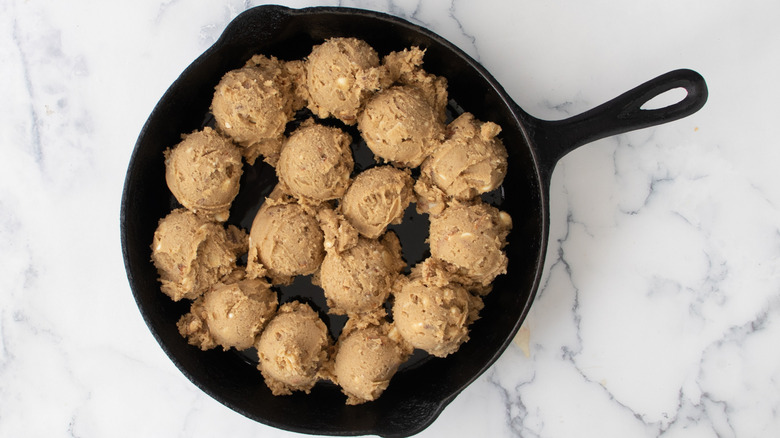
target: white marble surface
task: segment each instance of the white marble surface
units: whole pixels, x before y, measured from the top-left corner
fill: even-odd
[[[559,163],[552,180],[550,245],[541,288],[519,338],[487,372],[461,394],[421,436],[624,437],[767,437],[780,435],[780,195],[778,130],[780,86],[780,2],[681,0],[656,2],[585,0],[391,1],[367,0],[342,4],[388,12],[419,22],[462,47],[486,66],[521,106],[538,117],[556,119],[582,112],[656,75],[684,66],[699,71],[709,83],[710,99],[702,111],[678,122],[598,141],[573,152]],[[93,437],[285,437],[293,435],[247,420],[203,394],[174,367],[146,329],[129,290],[119,249],[119,204],[125,170],[138,132],[158,99],[180,72],[216,39],[229,20],[255,2],[135,1],[131,2],[0,0],[0,232],[0,436]],[[288,6],[333,5],[337,2],[288,1]]]

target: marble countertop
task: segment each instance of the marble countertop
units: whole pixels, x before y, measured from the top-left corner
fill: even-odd
[[[449,39],[484,65],[524,110],[543,119],[562,119],[589,109],[659,74],[682,67],[699,71],[707,80],[711,98],[700,112],[676,122],[597,141],[572,152],[560,161],[552,177],[550,242],[540,291],[516,340],[487,372],[460,394],[420,436],[621,437],[766,437],[780,434],[780,148],[777,138],[780,56],[779,2],[690,0],[642,2],[504,0],[470,1],[338,1],[340,5],[385,11],[423,25]],[[256,2],[121,1],[0,1],[0,98],[0,267],[0,436],[95,437],[286,437],[295,435],[250,421],[203,394],[176,369],[147,330],[130,292],[121,255],[118,207],[128,161],[140,129],[160,96],[184,68],[215,41],[230,20]],[[285,1],[287,6],[333,5],[337,2]]]

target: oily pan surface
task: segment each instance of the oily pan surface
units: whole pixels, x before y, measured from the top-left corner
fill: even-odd
[[[385,19],[377,14],[329,8],[303,10],[289,14],[287,9],[256,9],[240,15],[227,29],[223,38],[190,66],[161,99],[139,137],[128,172],[122,206],[122,237],[128,274],[137,303],[149,327],[171,359],[200,388],[233,409],[260,422],[292,431],[325,434],[361,434],[402,435],[416,432],[434,420],[440,409],[490,365],[509,343],[528,307],[540,273],[545,221],[544,200],[532,154],[518,122],[501,93],[469,60],[436,36],[396,19]],[[238,352],[202,351],[189,345],[176,329],[176,320],[188,310],[187,302],[174,302],[161,293],[149,246],[158,221],[178,204],[166,187],[162,151],[178,142],[182,133],[190,132],[210,123],[208,110],[214,87],[225,72],[238,67],[257,52],[287,60],[304,58],[315,44],[334,36],[349,36],[364,39],[382,55],[416,45],[426,49],[423,67],[431,73],[448,78],[451,114],[467,110],[480,120],[497,122],[503,129],[500,135],[509,153],[509,171],[502,187],[488,196],[485,200],[511,214],[514,224],[506,249],[509,260],[508,273],[497,278],[478,320],[471,327],[471,339],[456,353],[442,360],[418,354],[394,376],[390,386],[379,400],[357,406],[344,406],[344,397],[336,385],[320,384],[309,394],[273,397],[255,367],[256,358]],[[259,160],[252,166],[245,165],[239,193],[227,222],[248,230],[257,209],[276,183],[274,169]],[[411,266],[426,255],[427,216],[414,214],[412,205],[398,230],[407,263]],[[303,277],[281,292],[282,303],[299,297],[315,303],[322,294]],[[333,315],[322,315],[334,338],[344,321]],[[371,164],[371,153],[356,153],[356,172]],[[355,144],[353,151],[367,150]]]

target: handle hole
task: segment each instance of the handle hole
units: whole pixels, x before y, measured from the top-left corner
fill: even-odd
[[[665,108],[681,102],[687,97],[688,93],[686,89],[681,87],[668,90],[654,97],[643,104],[640,108],[640,110],[653,110]]]

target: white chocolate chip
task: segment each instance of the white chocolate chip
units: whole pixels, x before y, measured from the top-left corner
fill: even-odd
[[[512,225],[512,220],[511,216],[507,213],[503,211],[499,211],[499,219],[504,226],[511,227]]]
[[[220,222],[223,222],[227,220],[229,216],[229,214],[225,212],[221,212],[221,213],[215,215],[215,219]]]

